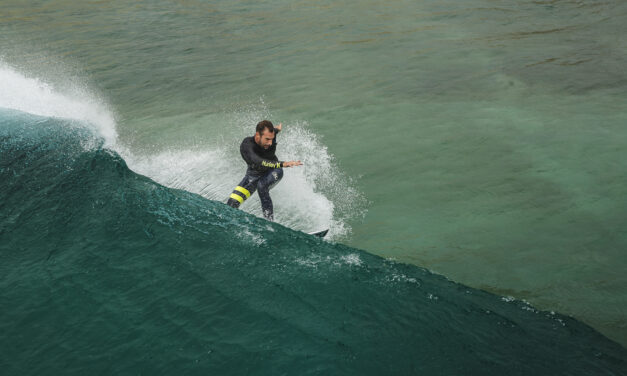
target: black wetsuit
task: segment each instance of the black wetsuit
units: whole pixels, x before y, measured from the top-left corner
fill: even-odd
[[[237,208],[256,191],[258,191],[261,202],[264,217],[269,220],[273,221],[273,205],[268,191],[277,184],[283,176],[283,162],[279,161],[275,154],[277,142],[276,137],[279,131],[275,129],[275,137],[271,145],[268,149],[264,149],[255,142],[254,137],[248,137],[243,140],[240,147],[240,153],[248,165],[248,168],[244,177],[237,187],[233,190],[226,204],[232,207]]]

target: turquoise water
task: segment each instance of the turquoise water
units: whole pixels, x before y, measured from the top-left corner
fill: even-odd
[[[0,192],[3,198],[0,227],[1,260],[0,363],[5,374],[243,374],[519,374],[618,375],[627,372],[627,351],[581,322],[554,312],[540,311],[525,302],[501,297],[455,283],[419,267],[401,264],[343,245],[336,245],[267,221],[188,192],[164,187],[130,170],[118,153],[102,148],[104,140],[93,133],[88,124],[4,110],[0,112]]]
[[[617,1],[486,1],[451,2],[367,1],[354,2],[294,1],[237,2],[165,1],[133,2],[13,1],[3,1],[0,17],[0,107],[49,118],[72,119],[95,129],[105,146],[121,157],[131,170],[168,187],[194,193],[211,200],[223,201],[245,171],[236,147],[261,118],[285,123],[278,154],[281,159],[303,159],[305,167],[288,170],[285,179],[274,191],[277,223],[298,230],[309,231],[331,226],[330,240],[401,262],[415,264],[469,286],[531,302],[535,308],[571,315],[625,346],[627,342],[626,209],[625,119],[626,5]],[[254,198],[242,210],[259,217],[259,203]]]

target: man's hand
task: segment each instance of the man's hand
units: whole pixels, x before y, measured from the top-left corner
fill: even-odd
[[[287,162],[283,162],[283,167],[289,167],[298,166],[302,165],[302,162],[300,161],[289,161]]]
[[[283,130],[282,129],[282,123],[278,124],[280,125],[273,127],[279,131]]]

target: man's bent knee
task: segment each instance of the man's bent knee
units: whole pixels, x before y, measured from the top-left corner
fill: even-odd
[[[281,168],[277,168],[279,169],[275,169],[272,171],[273,177],[274,177],[276,182],[280,181],[282,179],[283,175],[283,169]]]
[[[279,168],[280,169],[274,169],[268,172],[259,182],[259,189],[269,190],[275,186],[283,177],[283,169]]]

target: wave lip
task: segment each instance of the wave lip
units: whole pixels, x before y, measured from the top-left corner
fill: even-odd
[[[74,127],[66,121],[4,111],[0,113],[0,299],[0,362],[8,374],[110,373],[189,374],[476,374],[616,375],[627,372],[627,351],[580,322],[558,314],[536,310],[524,302],[514,301],[460,285],[416,266],[399,264],[343,245],[329,243],[185,191],[167,188],[129,170],[121,156],[101,147],[83,148],[85,128]]]
[[[0,108],[11,109],[45,117],[62,118],[76,120],[84,123],[96,131],[103,138],[108,146],[114,146],[117,141],[117,135],[114,117],[103,101],[84,88],[76,87],[70,92],[63,93],[51,85],[37,78],[29,77],[21,73],[17,70],[0,61],[0,103]]]

